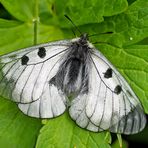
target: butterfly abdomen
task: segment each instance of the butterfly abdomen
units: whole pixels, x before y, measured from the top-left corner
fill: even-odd
[[[67,95],[68,96],[72,94],[75,96],[76,96],[83,90],[84,78],[86,77],[84,77],[86,69],[84,68],[86,67],[85,64],[80,61],[81,60],[76,59],[72,59],[70,63],[69,62],[70,69],[68,66],[67,69],[66,74],[65,74],[63,86],[64,86],[64,91]],[[85,79],[85,82],[88,81],[88,77],[86,81]]]

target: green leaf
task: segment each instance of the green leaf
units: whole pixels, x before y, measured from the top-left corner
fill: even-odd
[[[34,19],[35,15],[35,10],[36,0],[26,0],[28,1],[24,0],[1,0],[2,5],[6,8],[4,9],[7,9],[11,14],[13,16],[17,19],[24,22],[25,21],[32,21]]]
[[[126,59],[128,59],[128,62],[126,66],[125,65],[123,70],[126,76],[125,76],[129,81],[131,85],[132,86],[139,97],[141,101],[146,112],[148,113],[148,82],[147,84],[148,76],[148,46],[146,45],[137,45],[133,46],[128,47],[130,48],[124,49],[125,54],[127,54],[128,55]],[[129,56],[129,60],[128,58]]]
[[[55,147],[60,148],[58,147],[67,148],[97,148],[99,147],[104,148],[108,148],[110,147],[105,138],[106,134],[105,132],[101,133],[97,133],[89,132],[85,130],[78,127],[71,119],[67,113],[65,113],[65,114],[57,118],[51,120],[47,122],[43,128],[41,129],[40,134],[38,139],[36,148],[40,148],[45,147],[43,148],[51,147]]]
[[[137,95],[138,95],[139,99],[142,103],[146,113],[148,113],[148,82],[147,84],[148,76],[148,45],[137,45],[129,46],[126,48],[118,49],[120,48],[114,48],[110,46],[102,46],[104,45],[100,46],[101,51],[106,55],[119,70],[127,80],[134,90]]]
[[[17,49],[18,51],[18,49],[26,47],[31,46],[34,44],[34,38],[33,40],[34,34],[34,23],[22,23],[18,21],[10,21],[2,19],[0,19],[0,40],[1,40],[0,45],[0,53],[1,55],[6,53],[11,52]],[[44,43],[51,40],[56,39],[54,40],[62,38],[62,33],[60,29],[53,26],[48,26],[41,24],[38,27],[38,43]]]
[[[77,0],[64,0],[60,1],[56,0],[49,0],[49,2],[48,2],[44,0],[44,5],[47,5],[44,7],[44,11],[40,11],[42,14],[43,12],[45,16],[49,16],[49,11],[53,14],[54,18],[59,22],[60,26],[65,27],[70,27],[71,25],[71,23],[67,21],[64,21],[64,17],[63,17],[65,14],[71,17],[75,24],[80,25],[88,24],[93,23],[98,23],[104,20],[103,16],[111,16],[123,12],[127,9],[128,5],[126,0],[111,0],[113,1],[107,0],[93,0],[85,1],[87,0],[82,0],[78,2]],[[41,19],[45,22],[45,21],[47,22],[49,20],[45,20]],[[112,4],[112,8],[111,6]],[[58,16],[58,20],[57,18]],[[50,21],[49,23],[51,23]]]
[[[122,145],[122,147],[120,147],[119,142],[117,139],[112,145],[112,148],[128,148],[128,144],[127,141],[123,140]]]
[[[0,18],[0,29],[3,30],[5,28],[18,27],[16,26],[21,25],[21,22],[11,20],[11,21],[3,19]]]
[[[55,12],[59,17],[63,17],[64,14],[66,14],[70,16],[74,19],[76,24],[79,25],[90,23],[97,23],[101,21],[103,21],[103,16],[112,16],[112,15],[120,13],[126,10],[127,6],[127,4],[126,0],[109,1],[104,0],[100,1],[96,0],[92,0],[86,1],[87,0],[82,0],[78,2],[77,0],[68,0],[70,1],[65,0],[63,1],[55,1],[54,5],[55,5],[56,12]],[[109,6],[112,5],[112,7]],[[74,12],[76,13],[73,13]]]
[[[9,101],[3,100],[5,99],[0,98],[0,145],[1,147],[10,148],[29,148],[34,147],[34,146],[36,142],[36,138],[41,127],[41,125],[40,120],[34,119],[23,115],[19,110],[15,104]]]
[[[116,26],[117,24],[116,31],[121,33],[119,34],[123,36],[123,42],[124,46],[130,45],[138,42],[148,37],[148,1],[144,0],[138,0],[130,6],[128,10],[124,13],[116,17],[114,17],[114,21],[116,21]],[[121,21],[118,20],[120,19]]]

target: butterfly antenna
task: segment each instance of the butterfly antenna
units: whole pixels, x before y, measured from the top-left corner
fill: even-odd
[[[77,36],[74,30],[75,29],[71,29],[75,37]]]
[[[72,24],[80,34],[81,36],[82,34],[82,33],[79,29],[73,22],[67,15],[64,15]]]
[[[106,34],[112,34],[114,32],[103,32],[105,33],[100,33],[94,34],[87,36],[90,37],[99,35]]]

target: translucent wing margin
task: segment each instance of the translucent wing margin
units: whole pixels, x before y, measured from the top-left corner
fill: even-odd
[[[59,41],[52,43],[43,44],[41,45],[23,49],[6,55],[0,57],[0,95],[13,101],[18,103],[19,108],[26,114],[30,116],[36,117],[47,118],[51,118],[59,115],[64,112],[66,108],[65,105],[65,95],[63,94],[54,86],[49,85],[49,81],[57,72],[61,63],[62,63],[64,57],[68,51],[70,42],[66,40],[62,40],[64,41]],[[52,96],[51,94],[52,91]]]
[[[89,130],[97,132],[100,131],[109,130],[115,133],[134,134],[139,132],[145,127],[146,123],[146,119],[144,114],[143,109],[137,97],[132,90],[126,81],[121,75],[103,55],[98,51],[94,50],[90,55],[90,61],[89,68],[90,66],[89,75],[89,92],[86,94],[80,93],[78,97],[74,99],[71,106],[69,110],[70,115],[76,122],[80,127],[85,128]]]

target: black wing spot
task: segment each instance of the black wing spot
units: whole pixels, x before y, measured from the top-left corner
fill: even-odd
[[[21,64],[23,65],[27,65],[28,61],[29,61],[29,57],[25,55],[25,57],[24,55],[21,59]]]
[[[111,78],[112,76],[112,69],[110,68],[108,68],[104,74],[104,78]]]
[[[121,93],[122,89],[123,88],[119,85],[117,85],[114,90],[114,93],[118,94],[117,95]]]
[[[44,58],[46,55],[46,49],[44,47],[40,47],[38,52],[38,56],[41,58]]]

